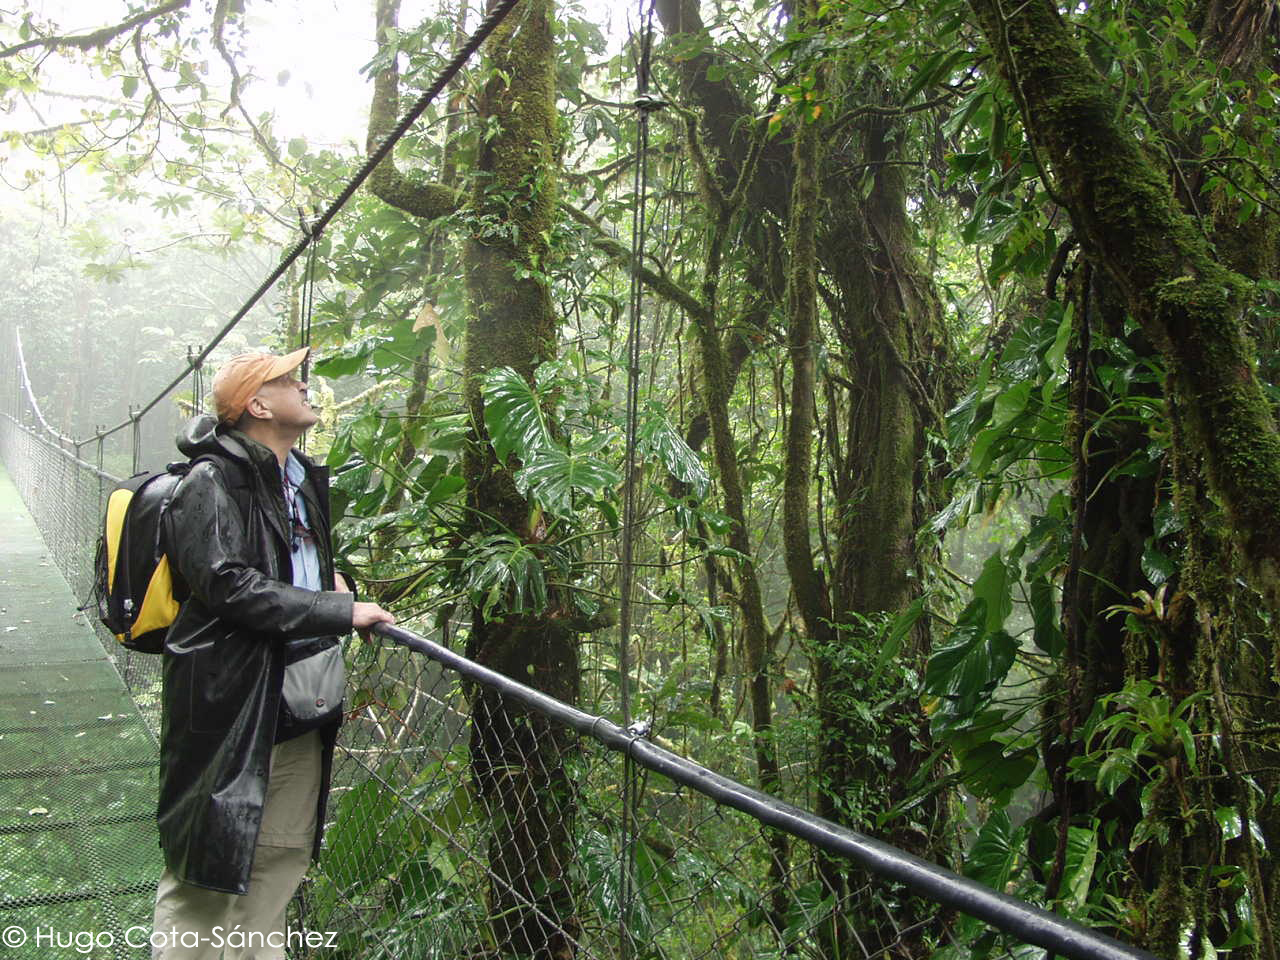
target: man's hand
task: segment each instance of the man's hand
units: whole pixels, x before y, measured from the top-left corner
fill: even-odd
[[[367,641],[370,637],[370,628],[381,622],[392,624],[396,623],[393,615],[375,603],[358,601],[353,603],[352,626],[359,632],[361,637]]]

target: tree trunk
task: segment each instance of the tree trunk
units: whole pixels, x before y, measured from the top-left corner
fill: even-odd
[[[487,132],[479,142],[470,212],[479,228],[468,240],[465,253],[470,316],[465,339],[464,373],[472,430],[464,455],[467,498],[479,534],[508,530],[527,542],[544,541],[547,534],[513,481],[513,463],[498,463],[485,434],[481,382],[486,370],[507,365],[531,380],[536,367],[556,354],[556,322],[548,290],[538,277],[545,263],[556,200],[558,118],[555,103],[553,8],[552,0],[526,0],[494,34],[486,46],[488,78],[477,101],[478,128]],[[496,940],[503,955],[563,960],[574,955],[580,932],[569,879],[575,796],[565,765],[576,739],[567,730],[479,688],[472,704],[471,756],[475,789],[489,817],[489,915]],[[579,679],[577,636],[555,615],[558,605],[553,597],[546,614],[510,614],[488,618],[476,606],[466,652],[474,659],[572,704],[578,697]]]
[[[1280,436],[1255,371],[1254,349],[1244,322],[1245,283],[1217,259],[1206,239],[1174,200],[1167,177],[1117,119],[1117,105],[1051,1],[1028,0],[1005,15],[998,0],[970,0],[1003,76],[1012,89],[1033,142],[1056,180],[1046,185],[1069,211],[1078,238],[1095,263],[1110,274],[1132,314],[1164,357],[1168,368],[1168,388],[1184,427],[1181,433],[1194,455],[1203,456],[1209,485],[1225,505],[1253,581],[1273,605],[1280,599],[1280,540],[1271,529],[1280,509]]]
[[[825,429],[831,492],[834,502],[831,607],[840,631],[837,643],[815,658],[819,720],[819,814],[865,829],[867,817],[901,802],[932,751],[927,720],[913,698],[894,697],[897,688],[866,690],[869,654],[879,646],[885,621],[906,609],[919,593],[921,561],[915,533],[930,511],[932,478],[927,472],[925,428],[945,405],[940,312],[932,284],[916,264],[903,167],[892,162],[902,157],[902,135],[881,118],[870,117],[859,126],[856,161],[865,164],[873,180],[868,193],[848,185],[832,200],[823,243],[824,263],[836,292],[831,321],[837,342],[842,386],[829,381]],[[926,858],[945,858],[950,832],[944,827],[949,800],[946,794],[931,797],[888,825],[890,841]],[[920,671],[928,654],[927,632],[922,625],[912,631],[896,660]],[[894,945],[899,934],[868,910],[855,925],[861,939]],[[880,697],[899,704],[877,719],[874,729],[858,718],[855,698]],[[866,747],[870,736],[887,746],[887,762]],[[862,97],[888,98],[869,84],[857,88]],[[844,878],[842,890],[857,889],[857,878]],[[913,952],[918,945],[902,944],[895,949]]]
[[[747,526],[745,500],[729,413],[728,371],[715,318],[716,293],[729,219],[726,210],[712,229],[704,294],[708,315],[695,324],[704,374],[704,401],[708,416],[714,457],[723,495],[725,513],[732,524],[728,535],[729,546],[738,553],[738,605],[743,617],[743,636],[749,698],[752,708],[753,740],[760,788],[769,793],[781,795],[781,778],[773,727],[773,703],[771,682],[772,642],[765,620],[762,593]],[[789,844],[785,835],[773,830],[765,832],[771,849],[770,878],[771,882],[772,922],[780,928],[786,906],[785,880],[788,870]]]
[[[1193,713],[1200,764],[1220,764],[1226,775],[1220,784],[1189,775],[1178,756],[1170,757],[1151,792],[1147,817],[1167,829],[1167,841],[1140,849],[1149,860],[1139,870],[1149,894],[1140,938],[1157,953],[1202,952],[1206,933],[1221,943],[1231,927],[1221,921],[1237,908],[1217,902],[1212,876],[1223,855],[1244,866],[1261,956],[1274,958],[1274,883],[1248,829],[1228,844],[1208,811],[1225,802],[1266,833],[1275,809],[1258,814],[1250,788],[1238,786],[1246,751],[1240,740],[1241,721],[1258,705],[1274,705],[1274,683],[1259,682],[1267,657],[1247,637],[1245,622],[1273,619],[1280,596],[1280,541],[1272,529],[1280,498],[1280,436],[1255,370],[1254,346],[1247,325],[1248,279],[1235,272],[1274,262],[1274,243],[1249,244],[1274,235],[1274,222],[1256,217],[1241,231],[1229,206],[1212,197],[1211,235],[1180,206],[1202,202],[1197,171],[1165,171],[1122,124],[1116,103],[1053,3],[1031,0],[1005,14],[997,0],[970,0],[1021,111],[1048,189],[1069,213],[1084,251],[1164,360],[1166,406],[1172,439],[1173,489],[1185,530],[1176,592],[1147,620],[1158,649],[1126,658],[1139,677],[1154,672],[1164,694],[1177,703],[1196,688],[1212,693],[1211,706]],[[1249,12],[1263,12],[1261,5],[1208,2],[1197,10],[1204,49],[1227,67],[1238,66],[1258,53]],[[1116,683],[1087,664],[1086,598],[1070,585],[1063,602],[1081,604],[1068,655],[1086,668],[1081,678]],[[1238,564],[1263,599],[1262,609],[1233,573]],[[1082,566],[1088,575],[1108,576],[1101,556]],[[1107,503],[1089,500],[1088,511],[1108,509]],[[1252,762],[1273,763],[1264,750]],[[1232,695],[1222,683],[1224,674],[1232,677]],[[1234,704],[1234,690],[1249,691]]]
[[[794,172],[787,237],[790,254],[787,307],[787,342],[792,378],[785,444],[783,526],[786,567],[817,670],[818,701],[826,707],[824,693],[830,690],[832,664],[837,663],[839,635],[833,621],[830,595],[824,574],[815,565],[810,533],[813,511],[810,489],[816,399],[817,307],[817,227],[820,198],[821,125],[806,109],[797,111],[793,156]],[[846,913],[845,862],[819,853],[817,872],[828,894],[835,898],[835,909],[818,934],[826,956],[832,960],[852,956],[856,950]],[[820,710],[818,782],[820,802],[831,819],[843,819],[826,784],[839,775],[830,768],[833,751],[830,710]],[[812,7],[805,3],[802,16],[812,16]]]
[[[504,532],[528,542],[547,543],[547,531],[514,482],[515,462],[498,462],[484,430],[483,374],[497,367],[511,367],[531,381],[538,366],[556,355],[556,318],[543,276],[555,207],[559,166],[552,0],[526,0],[493,33],[485,46],[487,79],[477,99],[477,153],[467,213],[472,232],[464,250],[469,313],[464,350],[465,395],[472,426],[462,459],[472,536]],[[473,691],[471,743],[472,781],[490,831],[488,910],[494,938],[501,955],[561,960],[574,956],[581,929],[569,883],[576,795],[565,767],[577,740],[568,732],[480,687]],[[536,614],[473,611],[467,656],[566,702],[576,702],[579,689],[578,642],[555,590],[551,590],[547,610]],[[415,183],[402,176],[389,154],[370,179],[370,190],[393,206],[429,220],[458,210],[464,197],[449,183]],[[393,60],[376,77],[368,133],[370,150],[393,127],[398,111],[398,68]],[[396,26],[399,0],[378,0],[376,14],[380,41]],[[449,174],[454,156],[446,150],[444,169]]]

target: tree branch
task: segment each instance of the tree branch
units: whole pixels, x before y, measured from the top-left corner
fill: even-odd
[[[370,191],[385,202],[409,214],[429,219],[435,219],[457,211],[463,205],[464,195],[459,191],[439,183],[415,183],[406,178],[396,167],[393,153],[389,153],[374,170],[367,181]],[[373,98],[371,103],[366,145],[367,152],[372,153],[395,125],[398,118],[399,74],[397,59],[393,54],[385,68],[375,75]],[[376,10],[376,35],[379,54],[384,53],[398,22],[399,0],[378,0]]]
[[[275,146],[262,132],[242,104],[240,96],[243,81],[236,64],[225,44],[224,31],[227,20],[228,8],[230,0],[218,0],[214,13],[212,35],[213,43],[229,70],[232,78],[227,106],[220,115],[224,120],[231,109],[236,109],[249,128],[254,140],[271,163],[286,170],[296,178],[297,171],[282,160]]]
[[[612,262],[632,272],[653,292],[684,310],[692,319],[702,322],[710,318],[710,311],[699,299],[666,276],[644,267],[642,263],[633,259],[630,249],[609,235],[604,226],[585,212],[563,201],[560,206],[575,221],[589,228],[594,234],[590,241],[593,247],[604,254]]]
[[[0,50],[0,59],[8,58],[29,49],[42,48],[51,51],[68,47],[84,50],[99,48],[116,38],[163,15],[176,12],[188,6],[191,0],[169,0],[164,4],[139,13],[116,25],[101,28],[87,34],[63,36],[37,37]]]

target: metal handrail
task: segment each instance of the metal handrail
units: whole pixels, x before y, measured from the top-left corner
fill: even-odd
[[[967,914],[1005,932],[1071,960],[1156,960],[1155,955],[997,890],[733,780],[659,746],[605,718],[591,715],[464,657],[435,642],[397,625],[377,624],[372,632],[429,658],[616,751],[629,755],[635,763],[839,857],[843,857],[881,878],[903,884],[922,897]]]

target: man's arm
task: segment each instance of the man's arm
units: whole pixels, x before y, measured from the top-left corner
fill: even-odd
[[[241,511],[224,486],[215,464],[205,462],[197,463],[180,484],[165,514],[167,554],[193,593],[215,616],[247,629],[292,637],[307,637],[346,633],[355,624],[353,596],[347,592],[306,590],[280,580],[269,578],[256,568]]]

